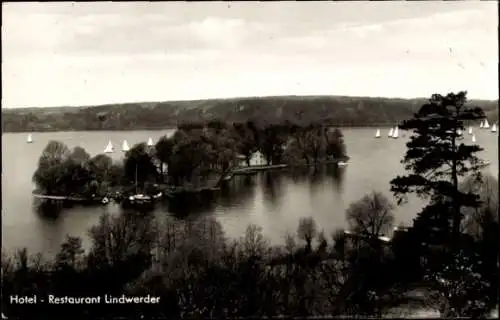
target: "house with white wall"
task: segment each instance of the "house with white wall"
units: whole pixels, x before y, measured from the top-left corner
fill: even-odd
[[[250,166],[257,166],[266,165],[267,163],[264,156],[260,151],[257,151],[253,153],[250,159]],[[240,166],[247,166],[247,164],[245,156],[241,155],[238,155],[239,163]]]

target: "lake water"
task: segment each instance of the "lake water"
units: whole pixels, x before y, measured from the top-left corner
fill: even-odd
[[[157,215],[179,218],[213,215],[220,221],[227,235],[231,237],[240,237],[249,223],[259,224],[272,243],[281,243],[286,232],[295,231],[300,217],[313,216],[318,224],[328,235],[338,227],[346,227],[345,210],[350,204],[372,190],[378,190],[393,199],[388,181],[403,171],[400,161],[405,151],[406,133],[401,131],[399,140],[386,138],[388,129],[382,129],[382,138],[374,140],[375,128],[343,128],[350,163],[344,168],[330,168],[318,175],[296,174],[283,172],[261,173],[255,176],[235,178],[213,203],[196,209],[188,209],[172,205],[168,208],[158,208]],[[66,234],[85,237],[86,230],[96,222],[103,211],[118,212],[117,206],[90,208],[76,208],[65,211],[56,219],[43,218],[33,210],[31,192],[34,188],[31,179],[41,152],[50,140],[60,140],[70,147],[81,146],[92,155],[101,153],[110,139],[118,148],[126,138],[130,145],[146,141],[150,137],[156,140],[163,135],[172,134],[171,129],[162,131],[74,132],[34,133],[32,144],[26,144],[26,133],[6,133],[2,135],[2,249],[26,247],[30,250],[50,255],[57,251]],[[487,131],[476,131],[477,143],[485,149],[480,156],[492,162],[486,170],[498,176],[498,136]],[[410,222],[423,205],[422,201],[414,199],[408,204],[395,209],[396,224]],[[124,156],[120,151],[110,155],[117,160]],[[466,135],[464,141],[470,141],[470,136]]]

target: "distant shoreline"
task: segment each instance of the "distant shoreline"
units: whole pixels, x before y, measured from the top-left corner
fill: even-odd
[[[289,121],[303,125],[314,123],[322,123],[329,126],[342,128],[391,127],[411,117],[428,99],[419,98],[411,99],[372,97],[324,96],[272,96],[267,97],[216,99],[181,101],[149,102],[116,104],[81,107],[14,108],[2,109],[2,133],[51,132],[96,131],[115,131],[168,130],[176,128],[180,123],[204,123],[212,121],[221,121],[230,123],[252,121],[257,124],[283,123]],[[498,120],[498,101],[472,100],[468,104],[480,107],[485,111],[487,118],[493,122]]]
[[[410,101],[427,101],[429,97],[413,97],[409,98],[397,97],[369,96],[353,96],[331,95],[291,95],[275,96],[272,95],[268,96],[245,96],[237,97],[215,98],[180,100],[149,101],[127,102],[106,103],[91,105],[77,105],[55,106],[31,106],[2,108],[2,112],[12,110],[21,110],[56,109],[70,109],[93,108],[102,108],[120,105],[120,106],[135,105],[149,105],[166,103],[177,104],[191,104],[195,103],[219,101],[226,102],[234,102],[251,99],[259,99],[263,100],[270,99],[281,99],[288,100],[292,99],[297,100],[311,100],[325,98],[348,99],[368,99]],[[490,102],[498,103],[500,100],[488,99],[469,99],[469,102],[475,103]]]
[[[2,131],[2,133],[19,133],[19,134],[23,133],[27,134],[32,133],[43,133],[66,132],[123,132],[146,131],[155,131],[176,130],[178,127],[168,127],[166,128],[151,128],[117,129],[112,129],[106,130],[96,129],[82,130],[78,129],[72,130],[49,130],[27,131]],[[332,125],[328,125],[326,126],[341,128],[351,128],[355,129],[362,128],[390,128],[396,124],[386,123],[384,124],[378,124],[356,125],[338,125],[340,126]]]

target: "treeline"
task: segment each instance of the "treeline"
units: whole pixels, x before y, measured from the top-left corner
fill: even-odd
[[[333,96],[285,96],[281,97],[264,97],[184,101],[134,103],[81,107],[38,108],[2,109],[2,132],[65,131],[162,129],[176,127],[179,123],[190,122],[204,122],[216,119],[231,122],[244,122],[250,119],[257,124],[277,124],[288,120],[302,124],[323,123],[337,127],[350,126],[389,126],[411,117],[425,101],[425,99],[401,99]],[[490,121],[498,121],[498,101],[487,101],[479,100],[470,103],[482,107]]]
[[[261,152],[267,164],[316,165],[330,161],[346,159],[346,148],[341,131],[320,125],[302,126],[289,122],[259,126],[251,122],[229,124],[221,121],[211,121],[207,123],[186,123],[180,125],[171,137],[164,136],[159,139],[155,146],[150,147],[143,143],[139,143],[126,152],[123,161],[115,162],[104,153],[91,157],[82,147],[76,147],[72,150],[59,141],[50,141],[39,158],[38,167],[33,176],[33,180],[39,192],[49,195],[76,195],[89,197],[93,195],[105,196],[111,189],[137,187],[143,190],[148,186],[156,184],[168,184],[172,186],[202,186],[212,182],[234,167],[249,166],[256,152]]]

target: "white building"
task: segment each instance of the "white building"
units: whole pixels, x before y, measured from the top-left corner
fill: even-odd
[[[267,163],[264,156],[260,151],[257,151],[253,153],[250,159],[250,166],[257,166],[266,165]],[[247,166],[247,164],[245,156],[241,155],[238,156],[240,166]]]

